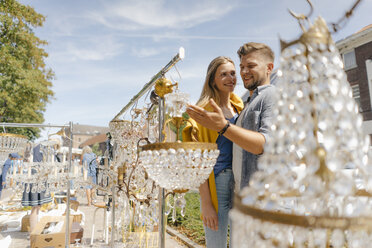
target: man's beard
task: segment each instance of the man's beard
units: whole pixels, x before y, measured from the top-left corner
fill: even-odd
[[[261,83],[260,81],[255,81],[251,84],[249,86],[248,84],[246,88],[250,91],[252,91],[256,89]]]

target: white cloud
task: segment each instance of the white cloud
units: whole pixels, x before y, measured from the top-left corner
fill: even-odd
[[[104,35],[100,36],[92,35],[87,36],[78,36],[73,38],[69,38],[63,37],[58,39],[54,39],[51,43],[47,50],[52,50],[53,52],[49,54],[48,60],[54,63],[67,63],[79,61],[79,62],[90,61],[96,61],[109,60],[119,55],[124,51],[126,47],[124,43],[111,35]]]
[[[152,56],[160,54],[164,49],[158,48],[152,48],[144,47],[146,48],[140,47],[142,48],[134,48],[136,47],[132,48],[132,52],[136,57],[143,58]]]
[[[160,0],[144,1],[146,0],[128,0],[126,1],[119,1],[107,3],[103,2],[105,6],[105,11],[95,12],[91,12],[92,18],[108,27],[123,30],[135,30],[149,28],[177,28],[175,29],[189,28],[205,22],[218,19],[231,11],[235,6],[235,1],[229,1],[229,4],[225,1],[200,0],[180,1],[176,3],[172,1]]]
[[[94,36],[84,42],[79,41],[78,43],[72,43],[67,46],[67,56],[71,58],[83,60],[95,60],[93,61],[108,59],[115,57],[124,47],[122,43],[116,42],[113,38],[109,37],[98,37]]]

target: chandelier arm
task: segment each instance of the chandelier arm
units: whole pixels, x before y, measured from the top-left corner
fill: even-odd
[[[291,15],[298,20],[298,21],[307,19],[312,15],[313,11],[313,5],[310,0],[306,0],[310,7],[310,10],[308,14],[307,15],[301,14],[297,14],[292,11],[289,8],[288,10]]]
[[[174,198],[175,192],[171,191],[167,193],[166,193],[164,197],[165,198],[166,198],[170,195],[172,195]]]
[[[133,174],[136,167],[137,166],[134,167],[133,167],[129,175],[128,182],[128,193],[129,191],[129,187],[131,179],[131,177]],[[137,165],[138,159],[136,161],[136,165]]]
[[[336,23],[332,23],[330,24],[333,31],[332,33],[336,33],[342,28],[346,25],[346,21],[353,15],[354,11],[359,4],[363,1],[362,0],[356,0],[356,1],[351,8],[347,11],[345,13]]]
[[[172,120],[172,118],[169,119],[165,122],[162,130],[162,134],[164,135],[163,142],[166,142],[167,137],[166,130],[167,124],[169,124]]]

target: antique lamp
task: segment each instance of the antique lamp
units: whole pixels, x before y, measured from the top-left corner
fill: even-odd
[[[372,240],[372,199],[370,193],[372,189],[372,171],[367,156],[369,145],[368,138],[362,134],[362,117],[358,112],[358,107],[352,96],[352,92],[343,69],[342,61],[332,40],[326,24],[322,18],[318,18],[306,31],[302,24],[304,32],[298,40],[288,43],[282,42],[281,66],[278,72],[277,95],[271,128],[272,134],[265,147],[265,152],[259,160],[259,171],[253,174],[248,187],[244,188],[235,198],[234,207],[230,215],[233,222],[232,242],[235,247],[331,247],[335,248],[348,247],[369,247]],[[308,19],[302,16],[301,21]]]
[[[182,115],[185,111],[188,100],[188,96],[180,92],[172,92],[171,82],[166,82],[165,78],[159,79],[155,87],[155,91],[160,98],[165,98],[165,105],[166,113],[170,118],[164,123],[163,134],[167,124],[173,122],[176,127],[176,142],[161,142],[149,144],[142,146],[139,158],[150,178],[152,179],[161,187],[171,191],[181,191],[197,188],[208,178],[219,154],[216,144],[197,142],[181,142],[179,136],[180,127],[187,121]]]

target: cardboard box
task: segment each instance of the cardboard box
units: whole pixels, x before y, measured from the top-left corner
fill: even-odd
[[[83,215],[81,214],[71,214],[70,212],[70,216],[74,217],[73,218],[73,224],[74,222],[81,223]],[[67,215],[65,213],[64,212],[63,216]]]
[[[21,232],[29,232],[30,228],[30,215],[26,215],[22,218],[21,227]]]
[[[32,232],[30,236],[30,248],[37,248],[50,247],[61,248],[65,247],[66,217],[62,216],[43,216]],[[44,230],[52,223],[59,223],[59,221],[63,223],[61,230],[58,232],[43,234]],[[71,231],[72,221],[74,217],[70,216],[69,223],[69,228]]]

